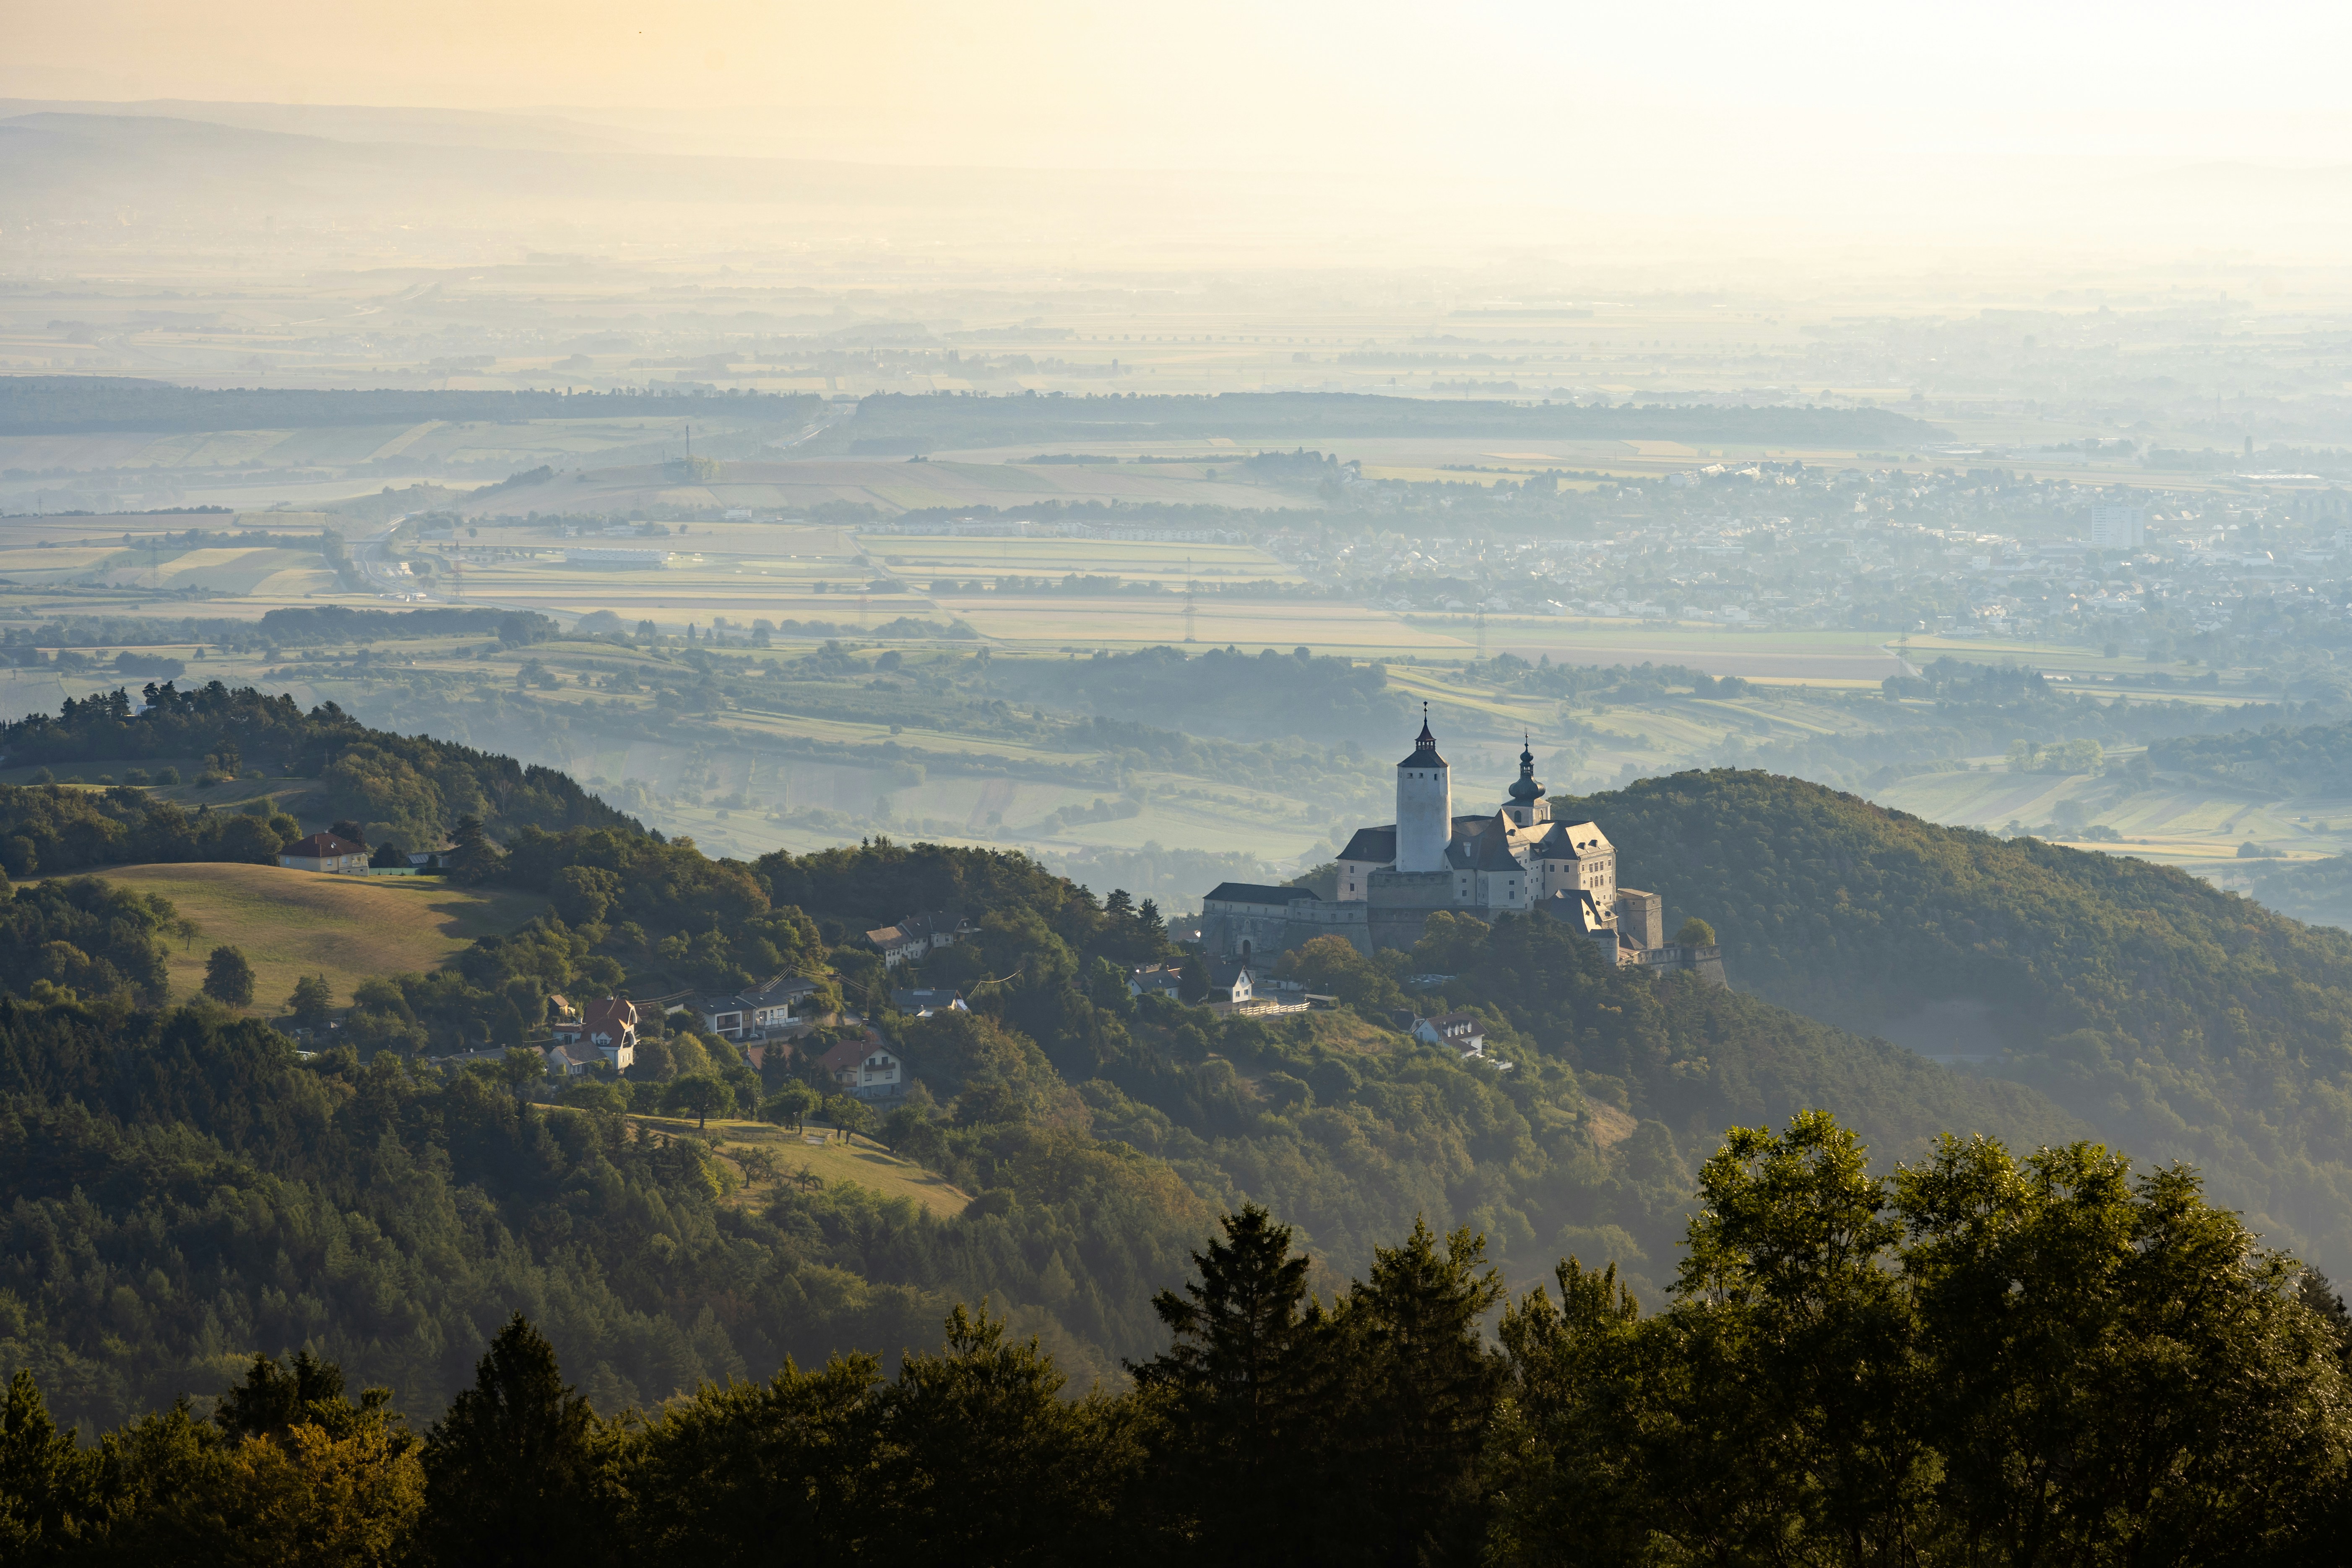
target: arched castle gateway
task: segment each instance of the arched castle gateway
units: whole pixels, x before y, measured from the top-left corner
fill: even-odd
[[[1431,913],[1442,910],[1491,922],[1500,914],[1541,912],[1586,933],[1622,963],[1659,970],[1688,970],[1723,984],[1721,949],[1666,942],[1659,895],[1618,886],[1615,849],[1595,822],[1556,817],[1543,786],[1535,780],[1532,752],[1523,748],[1518,778],[1492,815],[1454,815],[1449,766],[1441,754],[1425,717],[1412,752],[1396,766],[1396,822],[1358,830],[1339,858],[1337,897],[1328,901],[1307,889],[1223,883],[1203,900],[1202,946],[1212,955],[1270,963],[1277,953],[1322,935],[1342,935],[1363,950],[1412,947]]]

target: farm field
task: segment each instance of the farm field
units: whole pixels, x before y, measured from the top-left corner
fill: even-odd
[[[111,883],[162,896],[201,928],[194,941],[167,940],[173,995],[184,998],[201,991],[207,954],[216,945],[241,948],[255,972],[255,1015],[278,1014],[299,977],[324,973],[339,1006],[349,1003],[353,987],[370,977],[432,969],[480,936],[511,931],[541,910],[543,900],[520,892],[452,888],[435,879],[365,879],[249,865],[190,863],[108,868],[91,874]]]
[[[957,576],[1109,574],[1127,580],[1181,584],[1187,580],[1297,581],[1298,575],[1285,563],[1255,546],[1244,544],[1059,538],[988,539],[862,532],[856,536],[857,547],[898,571],[919,579],[936,574]]]
[[[908,1199],[941,1218],[953,1217],[971,1201],[970,1195],[917,1164],[894,1156],[868,1140],[837,1141],[831,1131],[813,1123],[805,1133],[760,1121],[715,1118],[699,1132],[694,1119],[634,1114],[628,1120],[645,1127],[680,1136],[709,1136],[720,1140],[717,1152],[730,1159],[737,1150],[763,1149],[773,1154],[777,1167],[776,1184],[788,1184],[802,1168],[827,1184],[856,1184],[887,1198]],[[774,1184],[738,1189],[734,1198],[738,1204],[765,1202]]]
[[[2127,790],[2111,777],[2007,773],[1996,762],[1991,772],[1925,774],[1869,792],[1875,803],[1941,823],[1998,830],[2013,822],[2054,841],[2086,849],[2127,855],[2196,869],[2218,861],[2236,864],[2238,846],[2251,841],[2281,859],[2315,858],[2352,852],[2352,797],[2296,796],[2284,801],[2218,784]],[[2078,806],[2084,823],[2114,827],[2122,842],[2088,840],[2046,828],[2067,802]]]
[[[1554,662],[1608,665],[1651,662],[1685,665],[1717,676],[1734,676],[1764,682],[1823,686],[1874,686],[1902,668],[1882,633],[1762,629],[1685,622],[1663,625],[1649,622],[1488,616],[1484,635],[1490,652],[1508,652],[1530,660],[1548,656]],[[1477,637],[1475,619],[1459,614],[1445,616],[1408,615],[1406,620],[1416,627],[1466,642]]]
[[[1402,650],[1465,656],[1468,645],[1443,632],[1411,626],[1387,611],[1325,600],[1285,604],[1254,597],[1227,600],[1203,595],[1195,603],[1192,641],[1202,647],[1234,645],[1244,648],[1307,647],[1319,654],[1345,654],[1361,658],[1391,657]],[[1044,647],[1129,648],[1186,644],[1183,600],[1177,595],[1084,596],[990,595],[940,598],[940,607],[998,643]]]
[[[727,461],[708,481],[682,482],[665,464],[576,469],[539,483],[499,491],[463,509],[470,515],[545,513],[624,513],[659,506],[800,510],[835,501],[875,506],[886,512],[953,507],[1015,508],[1063,501],[1155,502],[1265,509],[1302,505],[1309,498],[1258,485],[1133,465],[1058,465],[844,458],[776,461]]]

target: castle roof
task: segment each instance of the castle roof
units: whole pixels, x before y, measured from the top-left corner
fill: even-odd
[[[1448,864],[1457,870],[1497,871],[1521,868],[1513,851],[1507,820],[1498,814],[1466,834],[1458,830],[1447,847]]]
[[[1513,802],[1523,806],[1531,806],[1546,794],[1544,787],[1533,778],[1534,760],[1531,750],[1531,742],[1523,736],[1523,750],[1519,756],[1520,773],[1518,779],[1509,786],[1508,795]]]
[[[1391,826],[1359,828],[1337,858],[1343,860],[1386,865],[1395,860],[1396,829]]]
[[[1279,906],[1300,900],[1320,901],[1318,894],[1307,888],[1225,882],[1220,884],[1204,896],[1204,901],[1221,901]]]
[[[1539,858],[1549,860],[1572,860],[1589,858],[1613,853],[1613,847],[1594,821],[1585,820],[1572,823],[1554,821],[1538,845],[1536,852]]]
[[[1435,740],[1429,725],[1427,714],[1427,705],[1424,701],[1424,722],[1417,738],[1414,752],[1396,765],[1401,768],[1445,768],[1449,765],[1437,752]]]

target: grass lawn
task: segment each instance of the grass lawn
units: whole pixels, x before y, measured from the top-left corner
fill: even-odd
[[[545,901],[530,893],[447,887],[436,879],[367,879],[239,864],[190,863],[118,867],[93,873],[112,883],[163,896],[202,930],[190,945],[166,938],[173,994],[185,998],[201,991],[206,956],[215,945],[237,946],[255,968],[255,1014],[276,1016],[301,975],[325,973],[339,1005],[349,1002],[354,985],[374,976],[430,970],[480,936],[511,931],[540,911]]]
[[[712,1119],[706,1133],[722,1138],[721,1156],[730,1155],[739,1148],[761,1147],[773,1152],[779,1173],[774,1182],[738,1190],[737,1202],[765,1202],[778,1184],[792,1186],[795,1173],[803,1168],[828,1184],[855,1184],[888,1197],[905,1197],[944,1218],[960,1214],[971,1197],[935,1173],[889,1153],[866,1138],[838,1142],[833,1131],[813,1124],[803,1133],[758,1121]],[[667,1132],[694,1134],[698,1130],[692,1118],[633,1115],[630,1120]]]

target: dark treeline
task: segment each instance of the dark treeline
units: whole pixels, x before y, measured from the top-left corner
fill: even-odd
[[[469,816],[502,834],[524,827],[616,826],[642,830],[560,772],[422,736],[398,736],[366,728],[330,703],[304,712],[291,699],[213,682],[194,690],[148,685],[144,710],[137,712],[123,690],[65,702],[58,718],[40,713],[0,726],[0,746],[12,764],[205,763],[223,776],[250,772],[317,780],[323,796],[320,819],[347,818],[362,825],[373,842],[393,836],[415,847],[432,847]],[[48,841],[34,820],[0,819],[0,838],[28,835],[37,848]],[[134,803],[120,800],[111,810],[134,816]]]
[[[117,647],[190,643],[230,649],[255,649],[476,635],[516,642],[543,640],[557,630],[555,623],[536,613],[475,608],[438,607],[408,611],[383,611],[325,605],[281,607],[266,612],[258,621],[204,617],[68,616],[6,633],[6,642],[46,647]],[[238,535],[237,542],[256,542],[256,535]]]
[[[1738,1128],[1702,1170],[1685,1262],[1662,1310],[1646,1312],[1610,1270],[1562,1260],[1555,1283],[1514,1296],[1467,1228],[1441,1238],[1422,1223],[1325,1302],[1289,1230],[1244,1205],[1192,1258],[1193,1277],[1154,1299],[1163,1349],[1129,1363],[1124,1387],[1075,1391],[1051,1354],[982,1309],[949,1310],[941,1348],[904,1353],[891,1376],[870,1352],[713,1383],[652,1410],[604,1410],[565,1382],[553,1343],[518,1311],[494,1334],[466,1387],[420,1433],[383,1386],[349,1396],[341,1367],[308,1349],[252,1358],[205,1414],[185,1399],[86,1443],[48,1417],[35,1377],[16,1374],[0,1435],[0,1543],[14,1563],[702,1563],[789,1560],[970,1566],[1126,1561],[1307,1564],[2313,1564],[2336,1563],[2347,1518],[2346,1310],[2324,1279],[2260,1245],[2179,1166],[2141,1173],[2095,1144],[2014,1158],[1997,1142],[1950,1138],[1889,1180],[1868,1174],[1864,1149],[1826,1113],[1804,1112],[1782,1132]]]
[[[74,872],[109,865],[207,861],[273,865],[284,844],[301,836],[296,820],[258,801],[257,811],[188,809],[127,783],[100,791],[51,785],[0,785],[0,865],[12,879]]]

